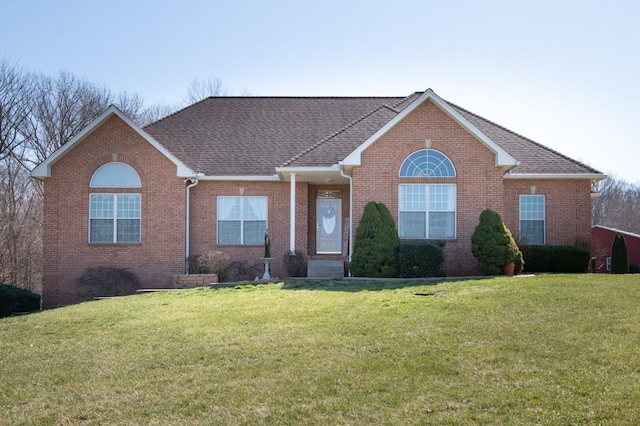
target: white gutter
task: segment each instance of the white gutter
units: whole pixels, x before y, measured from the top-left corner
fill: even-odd
[[[193,183],[186,185],[186,198],[185,221],[185,274],[189,274],[190,238],[190,189],[198,185],[199,182],[197,178],[185,180],[185,183],[190,181]]]
[[[351,176],[345,174],[342,166],[339,171],[341,176],[349,180],[350,193],[349,200],[349,245],[348,260],[350,264],[352,256],[353,248],[353,181]],[[349,277],[351,277],[351,271],[349,267]]]
[[[534,179],[547,180],[551,179],[558,180],[580,180],[584,179],[595,180],[602,180],[608,176],[604,174],[589,173],[591,174],[583,173],[564,173],[566,174],[558,173],[555,174],[551,173],[508,173],[503,176],[504,179],[513,180],[536,180]]]

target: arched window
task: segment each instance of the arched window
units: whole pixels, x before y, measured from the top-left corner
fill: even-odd
[[[128,193],[120,192],[115,193],[103,192],[90,193],[89,202],[89,243],[119,243],[123,244],[140,243],[141,239],[141,196],[139,192]],[[117,162],[111,162],[99,167],[94,173],[90,181],[90,187],[98,189],[107,188],[129,188],[134,189],[141,188],[141,181],[136,171],[131,167],[125,164]]]
[[[399,236],[403,239],[427,239],[448,240],[456,238],[457,191],[455,183],[400,183],[399,188]],[[456,173],[453,164],[449,158],[441,152],[430,149],[423,149],[413,153],[407,157],[400,168],[399,177],[455,177]]]
[[[414,152],[407,157],[400,168],[399,177],[455,177],[456,173],[453,164],[449,158],[441,152],[431,149],[423,149]]]
[[[128,165],[118,162],[112,162],[103,165],[96,170],[91,178],[90,185],[91,188],[141,188],[141,181],[136,171]]]

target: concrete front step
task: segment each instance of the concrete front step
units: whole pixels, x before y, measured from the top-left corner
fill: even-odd
[[[344,278],[344,261],[340,260],[309,260],[308,265],[307,278]]]

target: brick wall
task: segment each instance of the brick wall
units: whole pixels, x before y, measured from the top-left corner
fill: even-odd
[[[43,279],[43,307],[50,307],[77,302],[81,300],[76,291],[76,281],[89,266],[110,266],[129,269],[137,274],[144,288],[170,287],[172,276],[184,272],[185,235],[184,227],[185,192],[183,181],[175,176],[176,166],[154,148],[121,120],[114,116],[88,136],[51,167],[51,177],[45,180],[44,238],[43,251],[44,264]],[[90,192],[139,192],[141,196],[141,244],[88,244],[88,209]],[[97,168],[115,159],[131,166],[137,171],[142,183],[142,189],[119,189],[113,190],[89,189],[89,181]]]
[[[267,225],[271,243],[271,253],[274,260],[271,266],[271,276],[276,277],[286,276],[282,256],[290,250],[290,182],[201,181],[191,192],[190,244],[190,253],[195,255],[217,250],[229,253],[235,265],[232,269],[239,279],[251,279],[257,275],[262,276],[263,265],[259,260],[264,254],[264,245],[217,245],[217,196],[238,196],[242,193],[246,196],[268,196],[268,218]],[[308,245],[307,233],[308,201],[308,185],[304,182],[296,182],[296,238],[295,247],[306,254]]]

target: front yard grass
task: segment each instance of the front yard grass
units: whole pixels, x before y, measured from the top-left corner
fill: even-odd
[[[86,303],[0,321],[0,424],[14,425],[169,424],[211,425],[300,424],[312,425],[485,424],[638,424],[640,413],[640,275],[543,275],[532,277],[433,282],[409,281],[291,281],[263,285],[147,294]]]

